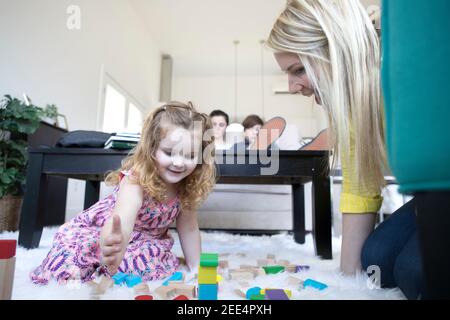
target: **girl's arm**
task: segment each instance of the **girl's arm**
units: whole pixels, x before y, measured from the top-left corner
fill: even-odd
[[[189,268],[191,272],[197,272],[200,263],[201,243],[200,232],[199,230],[197,212],[194,210],[183,210],[180,214],[177,219],[176,226],[179,237],[181,244],[182,249],[186,260],[186,263]]]
[[[115,274],[122,260],[128,243],[129,243],[139,209],[142,205],[143,197],[143,191],[141,186],[130,182],[128,177],[124,177],[120,183],[120,187],[111,219],[107,221],[102,229],[100,237],[100,242],[103,262],[107,265],[110,273]]]

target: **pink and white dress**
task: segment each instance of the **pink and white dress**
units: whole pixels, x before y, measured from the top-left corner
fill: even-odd
[[[69,280],[79,280],[86,282],[94,279],[97,274],[107,274],[105,267],[101,265],[101,252],[99,242],[101,229],[105,223],[111,216],[116,202],[119,186],[117,185],[112,194],[87,209],[70,221],[61,226],[56,233],[51,250],[40,266],[31,272],[30,276],[33,283],[38,284],[47,284],[52,278],[63,284]],[[177,257],[171,251],[174,241],[167,229],[176,219],[181,209],[181,204],[178,196],[164,203],[158,202],[146,194],[138,214],[134,228],[122,262],[119,267],[120,272],[140,275],[144,281],[149,281],[164,278],[176,271],[179,265]],[[122,177],[129,174],[122,171]]]

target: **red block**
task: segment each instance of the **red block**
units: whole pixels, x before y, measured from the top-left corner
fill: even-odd
[[[135,300],[153,300],[153,296],[149,295],[139,295],[141,296],[137,296],[136,295]]]
[[[16,254],[17,241],[15,240],[0,240],[0,259],[9,259],[15,256]]]
[[[184,295],[180,295],[175,298],[172,300],[189,300],[189,298]]]

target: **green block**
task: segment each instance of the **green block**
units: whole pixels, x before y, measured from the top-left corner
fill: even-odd
[[[276,274],[285,271],[285,267],[284,266],[280,266],[276,265],[277,266],[264,266],[263,268],[266,274]]]
[[[265,295],[261,294],[254,294],[250,296],[250,300],[265,300]]]
[[[200,266],[205,267],[217,267],[219,264],[219,255],[214,253],[202,253],[200,259]]]

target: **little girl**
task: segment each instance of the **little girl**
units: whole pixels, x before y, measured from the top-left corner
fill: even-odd
[[[47,284],[50,279],[56,279],[60,284],[72,280],[91,281],[99,274],[114,275],[117,271],[140,275],[144,281],[160,279],[172,274],[179,265],[178,259],[171,251],[174,242],[168,231],[169,225],[175,221],[186,263],[192,272],[198,267],[201,248],[196,209],[212,190],[215,182],[215,169],[212,151],[214,141],[203,141],[204,131],[212,129],[207,115],[196,112],[191,103],[186,104],[171,102],[155,110],[145,121],[140,140],[133,153],[124,160],[120,169],[107,175],[106,182],[116,186],[112,194],[101,200],[59,228],[55,236],[52,248],[41,265],[31,273],[31,280],[37,284]]]

